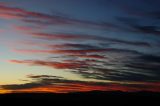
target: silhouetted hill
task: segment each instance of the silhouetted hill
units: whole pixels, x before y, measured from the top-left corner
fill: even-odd
[[[107,106],[107,104],[132,104],[130,105],[137,104],[141,104],[139,103],[146,104],[150,103],[152,104],[159,103],[160,101],[160,93],[148,92],[133,92],[135,93],[122,92],[116,91],[118,92],[106,92],[98,91],[95,91],[91,92],[82,92],[62,94],[57,93],[22,93],[4,94],[0,95],[0,99],[1,103],[10,103],[22,104],[20,105],[26,104],[30,105],[31,104],[52,104],[52,105],[56,104],[56,106],[59,104],[70,105],[75,105],[73,106],[81,105],[85,105],[90,106],[96,104],[98,105],[96,106]]]

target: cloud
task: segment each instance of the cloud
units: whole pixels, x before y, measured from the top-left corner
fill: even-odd
[[[68,17],[61,16],[57,15],[53,15],[39,12],[31,11],[24,9],[16,7],[15,8],[13,4],[12,6],[10,5],[6,5],[8,4],[1,3],[0,8],[0,18],[7,19],[14,19],[18,20],[22,22],[33,24],[40,26],[57,25],[73,25],[87,27],[85,26],[89,27],[93,27],[105,29],[115,29],[116,25],[108,24],[106,22],[102,23],[104,22],[97,22],[81,20],[76,19]]]
[[[45,39],[54,40],[59,40],[57,39],[62,40],[68,40],[81,39],[91,39],[94,37],[86,35],[71,34],[57,34],[43,33],[32,33],[30,34],[34,37]]]
[[[147,34],[159,36],[160,35],[159,26],[160,25],[146,24],[148,25],[144,24],[142,24],[140,23],[144,20],[142,20],[138,18],[139,19],[135,18],[123,17],[117,17],[117,19],[120,23],[121,22],[126,25],[125,27],[127,28],[123,28],[122,26],[122,30],[125,31],[134,33],[138,33]]]
[[[26,91],[34,92],[38,91],[43,92],[73,92],[82,91],[99,90],[104,90],[105,88],[105,87],[100,85],[96,85],[96,83],[94,82],[85,82],[81,81],[69,80],[59,77],[44,75],[40,75],[36,76],[32,75],[29,75],[28,78],[32,78],[33,80],[33,82],[22,84],[5,85],[3,85],[0,87],[6,90],[12,90],[14,92],[28,92]]]
[[[28,83],[22,84],[16,84],[6,85],[2,85],[1,88],[5,90],[11,90],[11,92],[26,92],[24,93],[29,92],[54,92],[59,93],[74,92],[99,90],[104,91],[119,91],[132,92],[144,90],[146,91],[150,91],[159,92],[159,89],[158,89],[160,86],[159,82],[155,83],[140,82],[142,83],[140,84],[125,84],[111,83],[95,82],[91,82],[72,80],[68,80],[60,77],[60,78],[54,76],[42,75],[30,75],[27,77],[33,79],[33,81]]]
[[[69,50],[28,50],[20,49],[16,49],[13,51],[20,53],[40,53],[55,54],[79,54],[94,53],[99,53],[107,51],[110,51],[112,49],[94,49],[80,50],[71,50],[73,49]]]
[[[70,55],[68,56],[76,57],[83,58],[96,59],[105,59],[107,57],[100,55]]]
[[[18,20],[22,22],[33,24],[39,26],[57,25],[73,25],[78,26],[89,27],[93,28],[93,27],[107,30],[111,31],[115,31],[116,30],[124,31],[122,25],[114,24],[115,23],[103,22],[96,22],[81,20],[76,19],[68,17],[55,15],[48,14],[34,11],[30,11],[25,9],[19,8],[17,8],[13,6],[2,3],[0,6],[0,18],[7,19],[13,19]],[[145,30],[146,28],[138,28],[136,26],[136,30],[138,30],[142,32],[149,33],[159,34],[159,30],[158,32],[157,28],[149,28],[149,31]],[[151,25],[147,25],[149,26]],[[148,28],[147,26],[147,30]],[[38,36],[38,33],[37,34]]]
[[[98,47],[93,47],[89,45],[79,44],[75,44],[71,43],[73,44],[63,44],[57,45],[58,50],[55,50],[54,46],[56,45],[51,45],[52,50],[17,50],[17,52],[24,53],[30,53],[34,54],[41,53],[45,53],[53,55],[53,57],[49,57],[51,61],[45,60],[11,60],[9,61],[13,63],[24,64],[33,65],[44,66],[59,69],[70,69],[70,72],[75,73],[82,76],[82,77],[95,79],[102,80],[123,81],[146,81],[150,82],[155,81],[160,81],[159,77],[160,73],[158,72],[159,68],[159,56],[151,55],[147,55],[138,51],[134,50],[122,49],[115,48],[97,49],[88,49],[91,48],[96,48]],[[64,47],[67,50],[63,50]],[[59,54],[58,55],[60,56],[54,56],[55,55]],[[53,59],[54,61],[51,60]]]
[[[64,44],[60,44],[52,45],[48,45],[48,47],[53,48],[60,48],[58,49],[66,48],[70,48],[83,49],[96,49],[100,47],[97,46],[88,44],[84,44],[72,43],[66,43]]]
[[[160,79],[160,74],[159,70],[160,64],[160,58],[159,56],[147,55],[141,55],[143,56],[139,56],[136,58],[132,60],[134,61],[128,62],[129,63],[125,65],[130,68],[135,70],[139,70],[141,72],[151,74],[147,76],[147,74],[145,78],[143,77],[142,76],[141,80],[150,81],[159,81]],[[137,77],[133,78],[133,79],[137,79],[135,78]]]
[[[14,25],[14,28],[16,31],[23,32],[26,36],[27,34],[29,38],[30,36],[36,39],[43,40],[47,40],[51,41],[55,40],[60,41],[73,41],[73,40],[77,42],[76,44],[72,43],[66,43],[62,45],[65,46],[72,46],[72,47],[76,45],[77,46],[82,46],[82,44],[77,43],[81,41],[83,40],[88,41],[94,41],[98,43],[105,44],[103,43],[108,43],[113,45],[115,44],[119,44],[133,46],[146,47],[150,47],[152,46],[149,42],[145,41],[128,40],[126,40],[119,38],[105,37],[101,35],[84,34],[70,33],[49,33],[41,31],[38,29],[43,29],[43,27],[39,26],[34,27],[32,26],[20,26]],[[58,46],[60,47],[59,43],[58,45],[53,46],[55,47]],[[85,45],[86,47],[90,45],[89,44]],[[128,29],[133,32],[134,30]],[[93,46],[92,44],[91,46]]]
[[[141,53],[135,50],[120,49],[114,48],[105,48],[101,49],[84,49],[76,50],[70,49],[62,50],[64,49],[56,50],[40,50],[36,49],[38,50],[34,49],[36,50],[32,49],[14,49],[15,52],[20,53],[32,53],[30,54],[40,53],[55,54],[70,55],[77,55],[88,54],[99,53],[114,52],[126,52],[130,53],[141,54]]]
[[[18,53],[22,53],[28,54],[26,53],[35,54],[42,54],[48,56],[48,54],[52,56],[48,57],[50,61],[43,59],[45,60],[11,60],[9,61],[13,63],[24,64],[41,66],[52,67],[50,68],[61,69],[69,69],[70,72],[75,73],[82,76],[82,77],[95,79],[100,80],[126,81],[150,81],[153,77],[148,71],[142,70],[141,71],[137,70],[136,71],[134,67],[131,67],[129,63],[131,63],[136,57],[145,55],[136,48],[141,47],[147,47],[151,48],[151,47],[150,43],[146,42],[138,41],[130,41],[113,38],[109,38],[90,35],[68,34],[40,33],[31,33],[31,36],[42,39],[46,39],[50,41],[63,41],[63,43],[44,44],[42,43],[29,43],[29,45],[33,46],[47,47],[44,49],[14,49],[14,52]],[[122,44],[136,46],[135,50],[128,48],[124,49],[120,48],[111,48],[112,43]],[[99,41],[99,42],[95,44],[94,42],[85,43],[81,43],[80,40],[84,40]],[[107,46],[102,44],[106,42],[107,42],[111,45],[107,47],[105,47]],[[135,79],[132,77],[136,75]],[[54,58],[59,58],[57,62],[57,59]],[[72,40],[74,40],[74,44],[73,42]],[[54,59],[54,61],[50,60]]]
[[[49,61],[45,61],[35,60],[36,61],[32,60],[21,61],[17,60],[10,60],[10,62],[15,63],[25,64],[36,65],[45,66],[52,67],[58,69],[74,69],[87,66],[89,65],[80,61],[75,61],[75,63],[70,62],[66,63],[68,62],[62,62],[64,63],[60,62]]]
[[[77,41],[80,40],[89,40],[103,42],[109,42],[113,43],[130,45],[137,46],[147,47],[151,47],[150,43],[141,41],[130,41],[114,38],[109,38],[100,36],[96,35],[98,36],[92,35],[87,35],[83,34],[85,35],[81,34],[82,35],[78,34],[66,34],[68,33],[64,34],[66,33],[58,34],[42,33],[31,33],[32,36],[38,38],[49,40],[73,40]]]
[[[149,34],[158,35],[159,37],[160,33],[159,28],[156,26],[143,26],[137,25],[132,27],[137,31],[142,32],[140,33],[145,33]]]
[[[111,49],[97,50],[73,50],[68,52],[67,50],[59,52],[56,52],[56,53],[64,55],[65,56],[59,56],[59,57],[58,61],[54,61],[38,60],[10,60],[11,63],[26,64],[31,65],[44,66],[53,68],[58,69],[70,69],[70,72],[72,72],[80,75],[86,78],[92,78],[102,80],[120,80],[120,76],[122,80],[129,80],[128,76],[135,72],[130,72],[129,75],[127,75],[125,74],[129,71],[127,70],[123,70],[125,63],[129,62],[129,60],[133,58],[133,57],[141,55],[141,54],[135,51],[129,50],[117,49],[113,49],[109,48]],[[127,58],[128,60],[124,60],[123,58]],[[116,54],[113,56],[109,56],[113,54]],[[50,53],[53,55],[54,53],[55,52]],[[54,57],[49,57],[52,59],[54,58]],[[58,56],[55,57],[56,58],[58,58]],[[32,51],[31,51],[32,53],[34,52]],[[99,53],[99,55],[96,54]],[[123,75],[122,73],[123,71]]]
[[[130,33],[140,33],[144,35],[148,34],[151,35],[158,36],[160,35],[159,28],[159,24],[160,14],[159,16],[160,11],[157,4],[159,4],[159,2],[155,2],[149,1],[151,2],[145,1],[147,2],[141,1],[136,1],[134,5],[134,3],[121,2],[117,4],[115,8],[117,8],[120,13],[121,11],[123,15],[121,15],[114,17],[115,19],[119,24],[120,21],[120,26],[122,26],[118,28],[120,31]]]
[[[140,59],[151,63],[153,62],[153,63],[157,62],[155,63],[160,63],[160,56],[148,55],[144,55],[140,57]]]
[[[76,19],[68,17],[61,16],[48,14],[39,12],[31,11],[25,10],[27,9],[17,8],[16,7],[9,5],[7,5],[3,3],[0,6],[0,17],[6,19],[14,19],[18,20],[22,22],[34,24],[38,26],[53,25],[71,25],[80,26],[78,25],[85,27],[94,27],[104,29],[106,30],[107,29],[110,31],[123,31],[123,32],[128,30],[129,32],[133,32],[133,31],[128,29],[126,26],[120,25],[116,23],[117,24],[106,22],[96,22],[81,20]],[[151,34],[158,35],[159,35],[159,31],[157,27],[158,26],[146,25],[136,25],[132,26],[129,27],[131,27],[136,31],[138,32]],[[157,17],[159,16],[157,16],[159,12],[152,12],[150,15],[152,14],[153,16]],[[135,12],[129,12],[133,14],[137,11],[133,9],[127,9],[125,10],[133,11]],[[35,35],[40,35],[39,33],[35,33]],[[142,15],[144,16],[148,13],[144,14]],[[129,43],[127,42],[122,42],[125,43]],[[140,20],[140,18],[137,19]],[[120,7],[122,7],[121,5]],[[149,16],[149,12],[148,14]],[[41,35],[42,37],[42,34]]]

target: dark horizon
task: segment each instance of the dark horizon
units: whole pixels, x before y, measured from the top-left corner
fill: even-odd
[[[112,91],[108,92],[102,91],[89,91],[91,92],[87,92],[65,93],[56,94],[58,93],[16,93],[4,94],[0,94],[1,104],[13,104],[17,105],[26,103],[25,104],[27,105],[36,104],[44,105],[42,104],[48,105],[46,104],[63,105],[71,105],[69,106],[76,105],[110,105],[108,104],[115,105],[138,105],[142,104],[153,105],[158,105],[159,103],[160,93],[146,92],[130,92]]]

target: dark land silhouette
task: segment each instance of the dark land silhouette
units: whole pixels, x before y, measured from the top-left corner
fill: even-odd
[[[81,105],[85,105],[90,106],[94,105],[101,106],[107,106],[107,104],[127,104],[131,105],[135,104],[156,104],[156,105],[160,104],[160,93],[150,92],[123,92],[117,91],[113,92],[93,91],[91,92],[85,92],[67,93],[17,93],[5,94],[1,94],[0,97],[1,104],[18,104],[22,105],[39,104],[43,104],[47,106],[49,106],[45,104],[49,104],[54,106],[61,105],[75,105],[73,106]]]

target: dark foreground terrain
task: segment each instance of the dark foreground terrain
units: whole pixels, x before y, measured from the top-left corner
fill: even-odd
[[[95,91],[91,92],[77,93],[61,94],[43,93],[30,93],[8,94],[4,94],[0,95],[0,104],[10,104],[14,105],[15,104],[24,105],[39,104],[44,104],[44,106],[48,106],[47,104],[55,106],[62,105],[62,104],[66,106],[71,105],[77,106],[78,105],[89,106],[93,105],[102,106],[106,106],[109,104],[127,104],[131,105],[138,104],[154,104],[159,105],[160,103],[160,93],[146,92],[137,92],[133,93],[121,92],[106,92]]]

